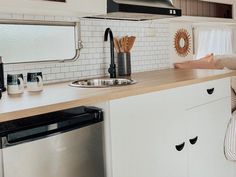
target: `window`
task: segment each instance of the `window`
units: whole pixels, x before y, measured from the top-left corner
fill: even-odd
[[[206,26],[202,27],[196,27],[195,36],[196,55],[196,59],[202,58],[203,57],[208,54],[213,53],[215,54],[213,55],[229,55],[233,54],[233,30],[231,27],[227,26],[220,27],[218,26],[212,27],[214,26]]]
[[[78,44],[80,36],[78,36],[80,30],[78,24],[72,23],[63,22],[59,24],[58,22],[47,22],[41,23],[33,22],[25,23],[27,22],[13,23],[9,23],[5,24],[0,22],[0,55],[3,59],[5,63],[11,63],[34,62],[57,61],[73,60],[78,58],[79,54],[79,49]]]

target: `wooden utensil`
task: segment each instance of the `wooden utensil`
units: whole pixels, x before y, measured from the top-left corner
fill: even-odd
[[[119,40],[120,48],[120,52],[124,52],[123,42],[123,38],[122,38],[120,39]]]
[[[116,37],[114,39],[114,46],[117,53],[120,53],[120,50],[119,39],[120,38]]]
[[[133,46],[136,39],[136,37],[134,36],[130,36],[130,37],[126,35],[126,36],[121,37],[120,39],[117,37],[114,38],[114,45],[117,53],[129,53],[131,50]]]
[[[125,47],[125,51],[126,53],[129,52],[129,37],[127,36],[126,35],[124,39]]]
[[[136,37],[134,36],[132,36],[128,38],[128,52],[130,52],[133,47],[134,43],[136,39]]]
[[[116,39],[119,47],[119,51],[122,52],[123,52],[122,47],[121,40],[117,37]]]
[[[123,37],[122,38],[122,48],[125,53],[127,52],[128,40],[127,41],[128,37],[129,36],[125,36]]]

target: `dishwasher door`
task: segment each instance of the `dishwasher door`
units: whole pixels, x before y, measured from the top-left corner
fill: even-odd
[[[91,120],[93,116],[86,114],[87,118],[82,116],[78,116],[72,120],[70,118],[64,119],[60,122],[36,127],[13,132],[2,138],[2,145],[3,167],[4,177],[104,177],[103,145],[103,121]]]

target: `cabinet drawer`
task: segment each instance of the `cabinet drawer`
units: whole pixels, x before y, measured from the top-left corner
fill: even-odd
[[[230,78],[225,78],[223,79],[209,81],[185,87],[184,90],[185,93],[182,95],[184,95],[183,99],[186,99],[186,108],[190,108],[194,107],[211,102],[222,98],[229,97],[230,95]]]

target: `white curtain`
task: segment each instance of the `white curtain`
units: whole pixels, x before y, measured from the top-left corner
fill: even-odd
[[[196,59],[202,58],[203,57],[208,54],[213,53],[215,54],[213,55],[231,55],[233,52],[233,29],[230,27],[226,26],[222,27],[218,26],[208,26],[206,27],[196,27],[196,37],[195,35],[196,44],[195,42],[196,48]]]

